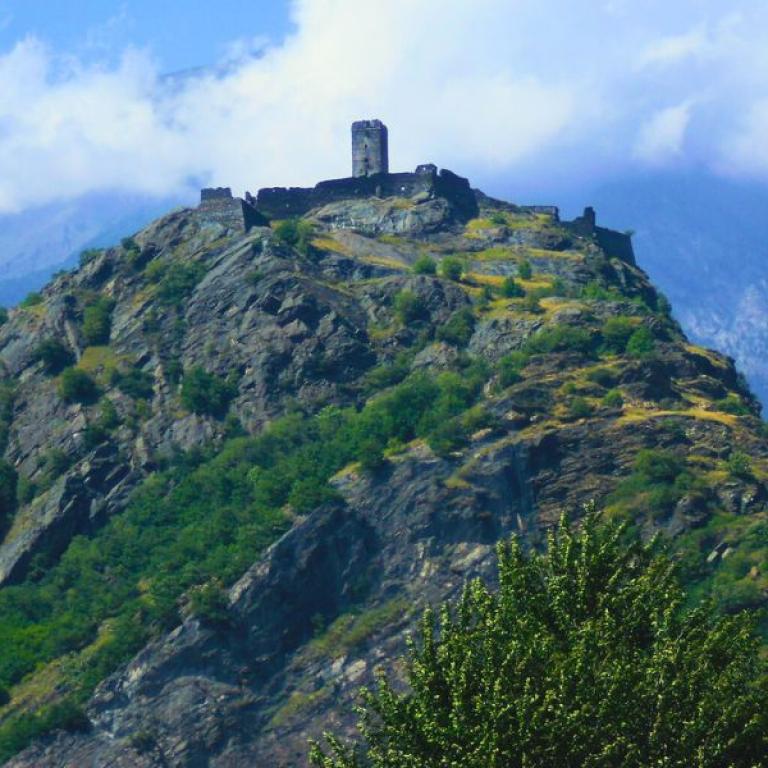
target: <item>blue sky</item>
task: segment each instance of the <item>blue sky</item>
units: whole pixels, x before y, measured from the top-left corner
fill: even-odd
[[[276,184],[304,184],[349,173],[348,123],[363,117],[382,117],[390,127],[392,166],[401,171],[429,161],[464,174],[491,193],[556,195],[558,190],[662,171],[702,171],[728,177],[768,181],[768,5],[762,0],[595,0],[587,4],[564,0],[262,0],[180,1],[0,0],[0,214],[14,213],[106,190],[159,198],[187,196],[202,184],[229,185],[238,193]]]
[[[119,55],[122,49],[131,45],[151,50],[161,69],[170,72],[213,64],[225,56],[233,41],[262,37],[278,42],[290,28],[287,2],[280,0],[212,0],[208,2],[193,0],[50,0],[0,0],[0,51],[9,49],[26,35],[33,35],[59,51],[91,59],[109,59]]]

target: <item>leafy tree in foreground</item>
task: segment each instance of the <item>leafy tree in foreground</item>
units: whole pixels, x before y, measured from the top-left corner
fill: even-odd
[[[438,620],[429,610],[422,619],[419,641],[410,641],[407,670],[410,689],[402,694],[381,675],[374,690],[364,690],[360,716],[361,745],[347,746],[334,735],[327,735],[330,753],[313,743],[311,763],[322,768],[527,768],[558,766],[578,768],[645,768],[652,765],[667,768],[744,768],[768,765],[768,694],[764,663],[759,660],[753,617],[746,614],[720,617],[707,605],[688,610],[670,560],[652,543],[628,542],[624,526],[601,526],[591,512],[578,533],[564,523],[550,536],[546,554],[525,554],[517,540],[499,547],[499,590],[491,591],[479,580],[470,583],[456,606],[443,605]]]

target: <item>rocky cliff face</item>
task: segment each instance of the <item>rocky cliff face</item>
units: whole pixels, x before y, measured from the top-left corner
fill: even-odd
[[[396,677],[405,635],[424,606],[455,594],[468,577],[491,574],[495,542],[518,533],[534,546],[563,510],[575,513],[591,499],[649,531],[662,530],[673,538],[693,582],[735,608],[762,604],[766,577],[755,563],[768,544],[764,528],[768,450],[756,402],[727,358],[689,344],[642,271],[552,218],[479,196],[481,217],[463,222],[441,198],[399,198],[340,201],[308,214],[312,241],[287,238],[265,226],[240,235],[192,209],[175,212],[47,286],[39,304],[15,310],[0,333],[3,379],[14,392],[5,454],[27,489],[0,546],[0,579],[6,584],[25,584],[56,563],[77,535],[95,537],[107,521],[120,518],[132,493],[179,452],[220,445],[235,431],[257,434],[278,416],[299,409],[311,415],[330,405],[358,407],[408,375],[483,369],[484,384],[474,407],[485,415],[445,448],[430,438],[389,445],[382,464],[351,463],[331,477],[332,497],[305,515],[285,507],[287,531],[228,589],[223,618],[189,613],[101,683],[85,706],[88,724],[41,738],[7,764],[14,766],[305,766],[307,739],[328,727],[351,728],[354,694],[381,667]],[[69,402],[39,351],[43,341],[59,339],[97,384],[98,394],[83,402]],[[198,367],[229,382],[228,414],[192,410],[180,395],[186,377]],[[66,684],[29,693],[55,661],[12,686],[9,703],[0,709],[0,724],[66,694]],[[88,307],[109,298],[111,330],[98,344],[87,330]],[[426,258],[439,265],[458,259],[464,271],[460,281],[429,274]],[[739,598],[729,601],[728,567],[738,559]]]

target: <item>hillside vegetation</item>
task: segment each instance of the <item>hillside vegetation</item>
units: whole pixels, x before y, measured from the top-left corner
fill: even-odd
[[[645,273],[545,214],[479,196],[480,216],[466,222],[442,200],[342,200],[294,221],[237,232],[197,211],[176,211],[110,250],[84,253],[80,269],[62,275],[10,313],[0,329],[0,526],[0,756],[16,766],[61,766],[115,758],[131,766],[256,764],[307,765],[306,742],[330,725],[352,734],[354,692],[385,664],[397,675],[406,633],[426,605],[457,596],[469,577],[495,578],[495,544],[515,532],[526,546],[539,547],[565,510],[576,517],[587,500],[643,538],[660,531],[667,538],[693,602],[710,596],[724,615],[762,607],[766,594],[768,441],[757,403],[727,357],[689,344]]]

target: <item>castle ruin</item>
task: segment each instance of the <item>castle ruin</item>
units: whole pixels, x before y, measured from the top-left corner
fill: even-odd
[[[360,177],[389,173],[388,140],[388,130],[381,120],[375,119],[353,122],[351,130],[352,136],[352,160],[353,166],[352,177]]]
[[[300,217],[315,209],[339,201],[372,197],[385,198],[411,198],[422,196],[426,199],[437,197],[449,201],[457,221],[467,221],[479,215],[478,192],[472,189],[468,180],[446,169],[438,170],[434,164],[420,164],[413,172],[389,173],[388,129],[380,119],[354,121],[351,127],[352,143],[352,176],[322,181],[313,187],[297,188],[272,187],[260,189],[255,197],[246,191],[245,200],[233,197],[230,188],[202,189],[198,211],[204,219],[246,232],[253,227],[267,225],[270,220]],[[635,262],[631,239],[628,235],[597,226],[594,209],[586,208],[583,215],[563,225],[577,236],[594,240],[606,253],[631,263]],[[554,206],[509,206],[515,210],[548,214],[559,222],[559,210]]]

